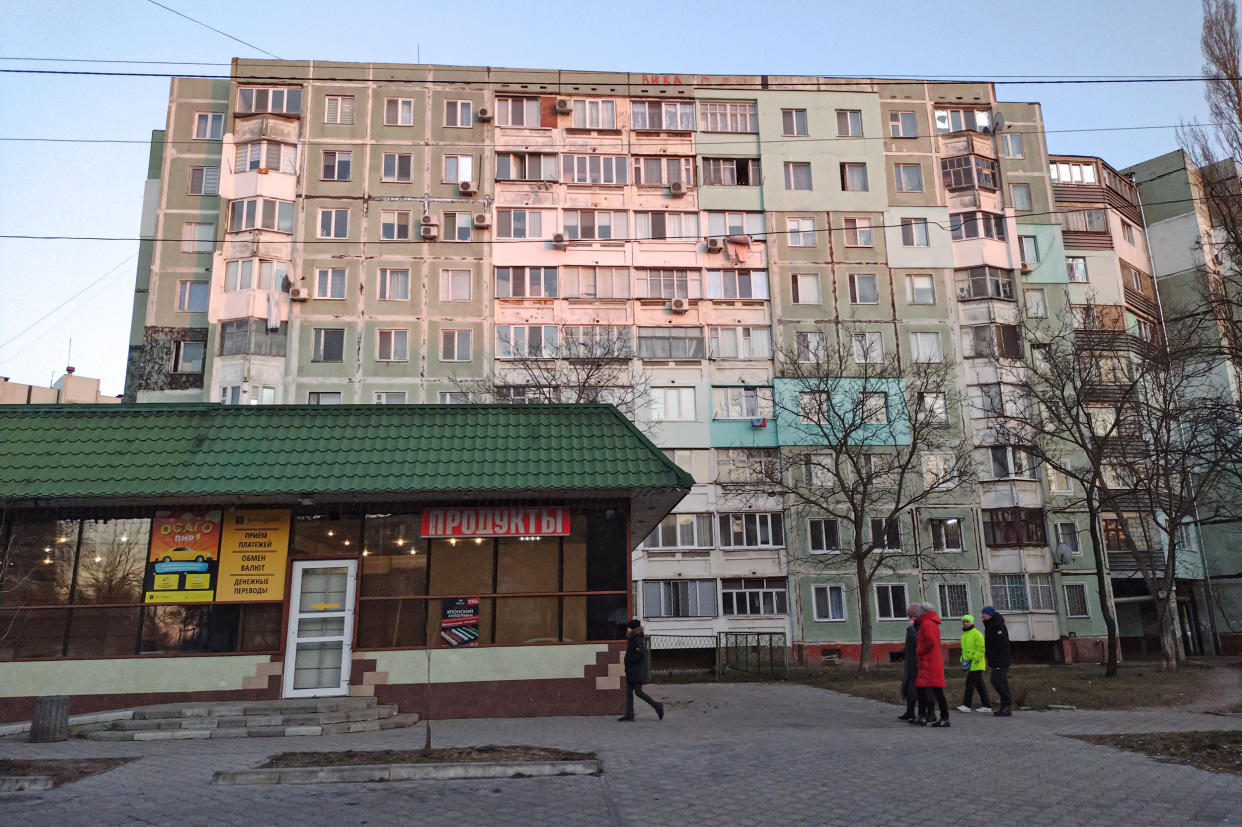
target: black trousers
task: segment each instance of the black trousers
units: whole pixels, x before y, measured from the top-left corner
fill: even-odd
[[[982,670],[972,670],[967,673],[965,685],[963,705],[971,708],[974,693],[977,689],[983,707],[990,707],[990,700],[987,693],[983,679],[984,674]]]
[[[933,705],[938,706],[941,719],[948,719],[948,706],[943,687],[920,687],[919,689],[924,710],[923,717],[930,719],[933,714]]]
[[[1002,708],[1010,708],[1012,702],[1007,675],[1009,667],[994,667],[991,667],[990,681],[998,696]]]
[[[647,703],[654,709],[658,709],[658,702],[645,693],[642,688],[643,684],[631,682],[627,682],[627,702],[625,715],[629,717],[634,717],[634,696],[638,697]]]

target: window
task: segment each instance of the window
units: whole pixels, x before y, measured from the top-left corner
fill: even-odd
[[[1037,239],[1037,236],[1019,236],[1019,244],[1021,259],[1022,263],[1035,264],[1040,261]]]
[[[871,218],[843,218],[845,245],[855,247],[872,247],[874,242]]]
[[[180,341],[175,343],[172,368],[172,373],[189,374],[201,374],[203,370],[205,353],[205,342]]]
[[[339,405],[342,401],[342,394],[339,392],[308,392],[308,404],[313,405]]]
[[[558,328],[553,325],[546,326],[534,325],[496,325],[496,358],[501,359],[524,358],[551,358],[557,356]]]
[[[757,212],[707,212],[707,219],[708,235],[712,236],[723,237],[730,235],[739,235],[766,236],[764,224],[764,214]]]
[[[877,620],[899,620],[906,618],[906,609],[908,605],[906,597],[906,588],[904,584],[876,584],[875,589]]]
[[[1124,522],[1116,519],[1104,519],[1102,523],[1106,551],[1117,552],[1136,551],[1136,546],[1130,528],[1127,524],[1128,520]]]
[[[504,267],[496,269],[496,298],[544,298],[557,296],[557,268],[521,267]]]
[[[961,343],[963,355],[969,358],[979,358],[998,357],[1012,359],[1021,359],[1023,355],[1022,342],[1018,326],[1001,324],[990,325],[963,326],[961,330]]]
[[[1089,232],[1108,233],[1108,227],[1104,209],[1084,208],[1082,209],[1070,209],[1058,211],[1057,216],[1063,231],[1080,232]]]
[[[877,277],[873,274],[849,274],[850,303],[855,304],[878,304],[878,288]]]
[[[997,166],[995,161],[975,155],[968,155],[944,159],[941,163],[943,185],[950,191],[977,187],[995,190],[998,186]]]
[[[968,596],[968,589],[966,584],[939,584],[938,588],[940,605],[942,618],[949,619],[956,619],[969,613]]]
[[[628,156],[582,155],[567,155],[562,156],[562,179],[567,183],[601,185],[623,185],[628,183]],[[554,174],[549,180],[555,180]]]
[[[210,286],[208,282],[182,281],[178,283],[178,293],[177,310],[183,312],[206,312],[208,308]]]
[[[414,121],[413,112],[414,102],[412,98],[386,98],[385,102],[384,117],[384,125],[397,126],[412,126]]]
[[[258,113],[296,114],[300,113],[300,105],[302,92],[301,88],[277,87],[239,87],[238,92],[237,112],[241,114]]]
[[[444,155],[443,160],[443,183],[459,183],[473,180],[473,155]]]
[[[807,111],[804,109],[782,109],[782,119],[783,135],[788,136],[808,136]]]
[[[943,359],[942,347],[940,334],[936,332],[914,332],[910,333],[911,341],[911,349],[913,361],[920,363],[940,363]]]
[[[887,394],[882,392],[862,392],[859,397],[861,418],[864,424],[885,424],[889,423]]]
[[[287,349],[287,325],[282,325],[277,331],[268,330],[266,319],[243,319],[221,322],[221,355],[233,355],[244,354],[285,357]]]
[[[287,293],[289,288],[288,277],[289,263],[251,259],[227,261],[226,265],[225,292],[256,289],[267,291],[272,289]],[[254,279],[257,261],[258,281]]]
[[[1025,612],[1029,610],[1029,603],[1026,588],[1025,576],[1021,574],[991,574],[991,588],[992,604],[999,610],[1003,612]]]
[[[1033,546],[1044,546],[1047,542],[1043,510],[1036,508],[1001,508],[999,509],[983,509],[984,543],[990,547]]]
[[[817,305],[821,303],[820,278],[818,274],[791,274],[792,303],[797,304],[804,304]]]
[[[542,228],[542,213],[537,210],[497,209],[497,236],[503,238],[526,238],[537,239],[543,237]]]
[[[351,163],[352,153],[347,151],[323,151],[323,167],[322,178],[326,180],[349,181],[351,177]]]
[[[810,551],[814,553],[824,553],[839,552],[841,548],[839,526],[839,520],[831,518],[814,518],[809,520],[809,529]]]
[[[883,344],[880,332],[864,332],[852,334],[852,345],[854,360],[857,364],[878,363],[883,360]]]
[[[651,421],[696,421],[695,402],[695,389],[691,387],[653,387],[651,391]]]
[[[1013,276],[1012,271],[988,266],[980,266],[955,271],[955,277],[958,300],[965,300],[995,298],[1014,301]]]
[[[841,187],[843,191],[868,191],[867,171],[865,163],[842,163],[840,167]]]
[[[930,246],[927,220],[922,218],[901,218],[900,223],[903,247],[926,247]]]
[[[890,131],[890,136],[894,138],[913,138],[918,136],[916,112],[901,111],[899,112],[891,112],[889,117]]]
[[[1054,533],[1055,543],[1058,548],[1063,545],[1069,549],[1072,556],[1077,556],[1081,553],[1080,549],[1077,524],[1071,521],[1054,522]]]
[[[927,305],[934,305],[936,301],[934,275],[907,275],[906,279],[907,293],[907,300],[910,304]]]
[[[983,212],[968,212],[950,215],[950,229],[952,239],[956,241],[980,238],[989,238],[1003,241],[1006,237],[1005,216]]]
[[[701,298],[701,280],[697,271],[692,274],[686,270],[668,270],[640,269],[637,273],[637,285],[640,298],[670,299],[675,298]]]
[[[292,144],[283,144],[271,141],[256,141],[249,143],[243,143],[236,145],[234,171],[238,173],[261,169],[288,174],[297,174],[297,146]]]
[[[785,162],[784,167],[785,190],[812,190],[811,164],[803,162]]]
[[[473,226],[473,214],[466,212],[444,212],[443,217],[444,227],[443,240],[447,242],[472,242]]]
[[[320,209],[319,214],[319,230],[318,237],[323,238],[348,238],[349,209]]]
[[[537,128],[541,126],[540,102],[538,98],[518,98],[496,98],[496,123],[501,126],[521,126]]]
[[[645,617],[652,618],[699,617],[715,617],[717,613],[716,606],[716,579],[700,579],[698,580],[676,580],[642,581],[642,609]]]
[[[337,329],[315,328],[313,332],[313,349],[312,362],[343,362],[344,338],[344,329]]]
[[[757,186],[761,183],[759,160],[752,158],[704,158],[703,163],[703,171],[702,186]]]
[[[411,213],[407,211],[401,211],[381,210],[381,240],[409,240],[411,236]]]
[[[896,518],[870,518],[871,543],[878,549],[891,550],[901,550],[900,520]],[[871,473],[880,473],[877,468]],[[901,607],[904,617],[904,602]]]
[[[354,108],[355,100],[353,96],[325,96],[325,124],[336,124],[349,125],[354,123]]]
[[[242,387],[238,385],[232,386],[221,386],[219,396],[220,404],[230,404],[235,405],[240,404]]]
[[[1054,599],[1054,591],[1051,574],[1027,574],[1031,611],[1039,611],[1052,612],[1056,610]]]
[[[608,299],[630,297],[629,269],[622,267],[562,267],[560,271],[560,289],[562,297]]]
[[[780,513],[721,513],[718,520],[721,547],[728,548],[757,547],[784,547],[782,519]]]
[[[194,139],[199,140],[221,140],[223,135],[224,113],[196,113]]]
[[[679,513],[666,516],[652,531],[644,541],[643,546],[648,549],[711,548],[713,544],[712,525],[712,514]]]
[[[1092,185],[1097,183],[1094,164],[1055,162],[1050,162],[1049,168],[1052,182],[1066,184],[1087,184]]]
[[[471,360],[471,344],[472,330],[446,329],[441,331],[440,362],[467,362]]]
[[[438,393],[438,404],[467,404],[470,402],[469,393],[465,392],[442,391]]]
[[[408,330],[378,330],[378,346],[377,361],[408,361],[408,340],[409,334]]]
[[[215,225],[211,223],[193,222],[186,222],[183,226],[181,252],[204,253],[211,253],[214,249],[214,239]]]
[[[389,391],[387,392],[375,392],[375,404],[406,404],[407,400],[407,392],[400,392]]]
[[[440,300],[458,302],[472,300],[472,272],[468,270],[453,269],[440,271]]]
[[[936,392],[919,392],[916,400],[917,412],[926,415],[926,420],[930,423],[942,425],[948,425],[948,417],[947,394]]]
[[[1023,146],[1023,135],[1020,133],[1005,133],[1001,135],[1001,151],[1002,157],[1009,159],[1020,159],[1024,157]]]
[[[816,232],[813,218],[788,218],[787,223],[789,246],[794,247],[817,247]]]
[[[378,299],[385,301],[408,301],[410,296],[410,271],[406,269],[394,269],[380,268],[378,275]]]
[[[533,386],[498,386],[496,390],[494,401],[499,404],[536,404],[550,401],[549,397],[554,401],[558,398],[559,389],[552,387],[543,389]]]
[[[631,127],[636,130],[694,131],[695,127],[695,108],[693,102],[632,101]]]
[[[952,518],[934,518],[929,520],[929,525],[933,550],[940,552],[959,552],[963,550],[961,526],[961,518]]]
[[[1070,282],[1079,283],[1086,283],[1088,279],[1087,262],[1085,257],[1081,256],[1066,256],[1067,273]]]
[[[935,112],[935,125],[938,133],[958,132],[963,131],[983,131],[990,128],[990,112],[986,110],[938,109]]]
[[[472,102],[468,100],[446,100],[445,105],[444,126],[458,128],[471,128],[473,120]]]
[[[766,327],[711,327],[710,332],[711,357],[715,358],[734,359],[769,359],[772,355],[770,329]]]
[[[727,615],[763,615],[784,614],[788,613],[787,600],[787,586],[785,578],[748,578],[744,579],[721,579],[722,597],[722,614]]]
[[[382,182],[410,183],[412,179],[412,153],[400,153],[384,152],[382,160]]]
[[[844,603],[844,590],[842,586],[836,585],[813,585],[814,617],[815,621],[844,621],[846,617]]]
[[[860,110],[836,110],[837,130],[837,137],[861,137],[863,134],[862,115]]]
[[[825,356],[825,338],[823,332],[813,331],[800,331],[795,333],[795,343],[798,363],[816,363]]]
[[[189,194],[199,196],[218,196],[219,166],[197,166],[190,168],[190,175]]]
[[[773,392],[771,387],[714,387],[713,391],[714,409],[714,418],[720,420],[741,420],[759,417],[769,418],[773,416]]]
[[[1033,209],[1029,184],[1010,184],[1011,203],[1014,209],[1018,211],[1029,211]]]
[[[1086,586],[1082,583],[1067,583],[1063,585],[1065,598],[1066,612],[1067,617],[1076,618],[1086,618],[1090,617]]]
[[[632,331],[629,327],[613,326],[565,326],[562,332],[562,353],[568,358],[629,359],[634,358],[634,350],[632,342]]]
[[[710,102],[700,102],[700,130],[710,132],[758,133],[757,105],[753,102],[723,103]]]
[[[896,164],[894,168],[895,172],[896,192],[924,192],[922,166],[918,164]]]
[[[496,157],[496,180],[535,181],[557,181],[557,156],[553,154],[499,152]]]
[[[1003,385],[999,383],[988,383],[977,386],[974,390],[978,394],[972,393],[972,400],[974,409],[973,416],[994,417],[1004,416],[1005,411]]]
[[[676,182],[689,186],[694,183],[694,162],[692,158],[662,157],[635,157],[633,161],[635,185],[664,186]]]
[[[1037,479],[1036,468],[1036,461],[1029,455],[1017,448],[1006,446],[991,446],[989,450],[991,459],[991,478],[996,479],[1014,478]]]
[[[1041,288],[1036,288],[1032,289],[1023,289],[1024,302],[1026,307],[1026,315],[1031,318],[1047,318],[1048,312],[1045,291]]]
[[[571,124],[573,129],[604,129],[609,130],[616,129],[616,105],[614,100],[584,99],[573,99],[571,103],[572,109],[572,119]]]
[[[628,215],[622,211],[565,210],[563,216],[564,231],[567,238],[575,240],[609,240],[615,238],[624,238],[628,236]],[[664,214],[657,214],[656,229],[664,239],[668,230],[675,230],[678,236],[682,231],[681,214],[672,214],[675,220],[666,223]],[[646,214],[648,218],[646,226],[640,218],[636,221],[640,227],[647,226],[649,234],[645,237],[650,238],[650,222],[651,214]],[[697,220],[694,229],[697,236]]]
[[[635,212],[635,234],[638,239],[696,240],[699,236],[699,218],[697,213],[647,212]],[[624,229],[625,225],[625,212],[613,213],[614,224]],[[623,237],[623,233],[617,233],[618,237]]]
[[[770,298],[766,271],[724,270],[707,270],[708,297],[715,299],[766,299]]]
[[[1131,244],[1135,243],[1134,227],[1130,224],[1128,222],[1122,221],[1122,231],[1124,240]]]
[[[346,270],[342,268],[321,268],[316,270],[315,295],[316,299],[344,299],[346,292]]]

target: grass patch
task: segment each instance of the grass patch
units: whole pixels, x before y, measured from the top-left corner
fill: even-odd
[[[50,776],[55,786],[71,783],[93,775],[105,772],[132,760],[133,758],[87,758],[82,759],[0,759],[0,776]]]
[[[1112,746],[1129,751],[1142,753],[1161,761],[1190,765],[1210,771],[1242,775],[1242,731],[1201,731],[1195,732],[1089,735],[1071,736],[1080,740],[1095,744]]]
[[[279,768],[345,766],[362,766],[396,764],[462,763],[493,762],[527,762],[589,760],[597,759],[595,753],[574,752],[555,748],[528,746],[489,746],[440,748],[429,750],[397,750],[314,752],[288,752],[275,755],[259,769]]]

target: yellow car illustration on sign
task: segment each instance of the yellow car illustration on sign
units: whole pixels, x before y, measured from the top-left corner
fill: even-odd
[[[177,547],[166,552],[161,559],[163,562],[184,561],[193,561],[202,562],[206,560],[211,559],[212,555],[185,547]]]

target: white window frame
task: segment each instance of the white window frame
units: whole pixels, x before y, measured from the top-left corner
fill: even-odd
[[[472,360],[472,329],[442,328],[440,334],[439,362],[468,362]],[[452,335],[452,353],[448,352],[449,335]]]
[[[444,108],[443,127],[448,128],[473,128],[473,100],[451,99],[444,102]],[[453,119],[456,123],[450,123],[449,111],[456,110]]]
[[[879,276],[873,273],[849,273],[848,278],[850,305],[875,305],[880,303]],[[867,294],[870,298],[865,297],[864,287],[867,283],[866,279],[870,279],[871,292]]]
[[[586,98],[573,98],[571,102],[571,129],[617,130],[616,111],[616,99]]]
[[[643,616],[650,618],[712,618],[718,616],[717,601],[717,581],[713,578],[676,578],[678,579],[641,580]]]
[[[708,298],[728,300],[768,300],[770,296],[768,273],[764,270],[707,270]]]
[[[822,296],[820,274],[816,273],[791,273],[791,295],[793,304],[810,305],[822,305]]]
[[[814,621],[819,622],[844,622],[848,620],[848,614],[845,601],[845,590],[843,586],[838,584],[817,584],[812,586],[812,598]],[[834,604],[833,597],[834,591],[838,596],[838,603],[840,607],[840,616],[834,616],[833,608]],[[821,592],[824,598],[823,602],[829,616],[822,616],[820,612],[820,596]]]
[[[807,109],[789,108],[781,109],[782,115],[782,135],[789,137],[805,137],[809,135],[808,114]]]
[[[902,620],[906,618],[906,609],[909,604],[907,600],[907,585],[903,583],[878,583],[873,585],[875,601],[875,620],[880,621]],[[890,615],[881,615],[881,604],[880,593],[882,588],[887,592],[887,601],[889,605]],[[900,588],[901,600],[896,602],[892,601],[896,590]]]
[[[850,334],[855,364],[875,364],[882,363],[884,359],[883,336],[881,331],[863,331]]]
[[[903,246],[914,248],[930,246],[930,238],[928,222],[926,218],[901,218],[900,223],[900,228]]]
[[[1067,275],[1070,283],[1089,283],[1089,274],[1087,261],[1087,257],[1083,256],[1066,256],[1065,261],[1066,261]]]
[[[326,300],[345,300],[348,287],[348,273],[347,268],[316,268],[315,285],[315,298]]]
[[[788,246],[793,247],[817,247],[817,234],[813,218],[796,217],[787,219]]]
[[[765,326],[711,326],[709,330],[709,353],[713,359],[734,359],[741,360],[770,359],[772,355],[772,348],[770,327]]]
[[[559,291],[558,267],[519,267],[497,267],[495,271],[495,293],[497,299],[534,299],[557,298]]]
[[[345,332],[343,328],[313,328],[312,362],[321,363],[339,364],[344,362]],[[328,338],[328,334],[338,334],[341,342],[341,358],[329,360],[324,358]],[[335,335],[331,338],[338,338]]]
[[[470,302],[473,298],[473,271],[469,269],[440,269],[440,292],[439,297],[441,302]],[[464,296],[461,289],[464,284]]]
[[[841,162],[840,167],[842,192],[869,192],[869,177],[866,162]],[[861,168],[861,186],[852,186],[859,181],[851,180]]]
[[[411,293],[411,270],[407,268],[379,268],[378,273],[378,301],[409,301]],[[400,284],[400,275],[404,275],[404,291],[395,290],[394,286]],[[397,293],[404,293],[404,295],[394,295]]]
[[[561,161],[561,179],[565,184],[600,186],[620,186],[627,185],[629,180],[629,158],[623,155],[613,155],[576,153],[563,155]]]
[[[779,512],[723,512],[718,514],[717,525],[720,547],[724,549],[751,548],[783,548],[785,545],[782,516]],[[754,543],[747,542],[747,534],[753,530]],[[738,531],[743,541],[739,544],[735,542]],[[767,540],[762,539],[766,533]]]
[[[311,405],[337,405],[342,403],[342,393],[338,391],[336,392],[323,392],[309,391],[307,403]]]
[[[933,306],[937,304],[936,289],[936,277],[931,274],[907,274],[906,278],[907,296],[907,302],[912,305]],[[925,293],[930,289],[930,301],[919,300],[920,293]],[[919,286],[916,279],[926,279],[926,286]]]
[[[414,224],[411,211],[407,210],[380,210],[380,217],[381,229],[380,240],[402,240],[407,241],[412,239],[412,228]]]
[[[911,331],[910,338],[912,360],[917,363],[939,363],[943,361],[943,344],[941,334],[936,331]]]
[[[654,422],[691,422],[698,421],[696,391],[694,386],[660,386],[650,388],[650,419]]]
[[[224,125],[225,113],[209,112],[196,112],[195,117],[194,140],[221,141],[224,133]]]
[[[175,374],[196,375],[204,373],[206,360],[206,341],[193,341],[181,340],[174,343],[170,372]],[[197,359],[189,354],[197,350]]]
[[[521,96],[502,96],[496,98],[496,111],[495,122],[497,126],[525,128],[542,128],[542,117],[540,101],[539,97]],[[520,123],[514,123],[513,115],[516,106],[521,113]],[[533,114],[533,122],[527,122]]]
[[[474,181],[473,174],[473,166],[474,156],[469,154],[443,154],[442,159],[442,183],[451,184],[459,184],[465,181]],[[454,162],[455,174],[450,175],[449,166],[450,159]]]
[[[1014,210],[1020,212],[1028,212],[1034,209],[1031,194],[1030,183],[1010,183],[1010,202]],[[1021,200],[1019,197],[1019,192],[1024,192],[1025,196]],[[1019,205],[1021,201],[1025,206]]]
[[[438,404],[470,404],[469,393],[457,391],[440,391],[438,394]]]
[[[1091,617],[1090,608],[1090,602],[1086,583],[1063,583],[1065,606],[1065,613],[1067,618],[1084,619],[1088,619]],[[1073,589],[1080,593],[1081,597],[1082,613],[1072,613],[1073,607],[1076,601],[1070,597],[1070,590]]]
[[[786,191],[813,191],[813,184],[812,165],[808,162],[797,162],[792,161],[783,163],[785,187]],[[805,186],[800,186],[797,173],[805,169]]]
[[[321,160],[321,180],[344,181],[350,181],[352,173],[352,151],[332,150],[323,150]],[[332,175],[328,175],[330,167]]]
[[[808,519],[808,550],[812,555],[835,554],[843,552],[840,529],[840,519],[833,517],[817,517]],[[829,544],[829,527],[835,538],[835,544]]]
[[[188,195],[202,197],[213,197],[219,195],[220,166],[191,166],[189,172]]]
[[[746,617],[779,616],[788,614],[788,579],[783,577],[761,578],[756,576],[745,578],[721,578],[721,615],[732,617]],[[750,598],[752,594],[758,595],[760,608],[758,612],[750,611]],[[766,611],[764,605],[766,596],[771,596],[773,611]],[[727,588],[727,584],[734,581],[741,582],[741,588]],[[733,611],[727,611],[725,607],[726,594],[733,606]],[[747,585],[755,581],[762,582],[761,586]],[[739,603],[744,603],[745,611],[739,611]],[[780,586],[772,585],[773,581],[780,581]]]
[[[375,404],[407,404],[408,393],[404,391],[376,391],[374,395]]]
[[[321,208],[319,212],[319,219],[317,228],[318,238],[348,239],[349,225],[349,209]]]
[[[914,138],[918,137],[917,113],[912,111],[894,111],[889,113],[890,138]],[[905,131],[907,126],[911,128],[910,132]]]
[[[543,228],[543,212],[539,210],[517,209],[508,209],[502,208],[497,210],[496,232],[497,238],[534,239],[544,239]],[[522,228],[520,235],[516,234],[517,218],[520,213]],[[507,222],[503,219],[507,219],[508,229],[507,234],[502,226]]]
[[[384,103],[383,124],[387,126],[410,127],[414,126],[414,117],[413,113],[414,103],[414,98],[386,97]],[[390,121],[390,106],[395,105],[396,118]]]
[[[444,230],[441,236],[442,241],[450,243],[468,243],[473,241],[473,214],[469,212],[446,211],[443,215],[443,222]]]
[[[874,233],[872,220],[868,217],[861,217],[852,216],[843,218],[843,228],[845,247],[869,248],[874,246]]]
[[[959,517],[929,517],[928,522],[928,527],[932,550],[938,553],[960,553],[964,551],[964,533],[963,528],[966,521]],[[949,545],[949,538],[945,530],[949,523],[955,523],[957,528],[957,546]]]
[[[183,280],[178,282],[178,289],[177,312],[207,312],[210,301],[210,282],[205,281]],[[202,301],[196,302],[196,298]]]
[[[324,99],[324,124],[349,125],[354,124],[355,102],[355,96],[349,95],[326,95]]]
[[[387,183],[413,183],[413,153],[385,152],[382,155],[381,181]],[[403,158],[406,162],[408,168],[403,176],[401,169]]]
[[[970,612],[969,602],[970,592],[968,584],[964,583],[939,583],[937,590],[942,619],[958,619]],[[949,589],[960,590],[961,603],[962,611],[954,611],[955,597],[950,595]]]
[[[633,156],[633,183],[638,186],[653,186],[666,187],[673,183],[680,183],[687,187],[693,186],[695,182],[695,158],[687,156]],[[648,174],[651,169],[659,169],[658,177]]]
[[[1024,158],[1023,136],[1021,133],[1002,133],[1001,138],[1001,157],[1008,159],[1020,159]]]
[[[804,364],[813,364],[824,358],[826,351],[826,343],[825,334],[821,331],[795,331],[795,346],[798,362]]]
[[[835,113],[836,125],[836,134],[837,138],[858,137],[863,137],[864,131],[862,114],[861,110],[837,109]]]
[[[712,390],[713,396],[713,419],[718,420],[747,420],[755,418],[771,418],[774,414],[774,405],[773,388],[769,386],[714,386]]]
[[[209,253],[214,251],[215,245],[215,224],[207,222],[184,222],[182,232],[182,242],[181,251],[187,253]]]
[[[1033,264],[1037,264],[1040,260],[1038,240],[1037,236],[1031,235],[1018,235],[1020,256],[1023,263]]]
[[[699,107],[700,131],[719,133],[759,133],[757,105],[754,101],[701,101]]]
[[[377,331],[376,361],[387,362],[409,362],[409,329],[393,329],[385,328]],[[387,356],[384,355],[387,348]]]
[[[651,550],[690,549],[709,549],[714,547],[713,515],[709,513],[676,513],[665,516],[643,540],[642,547]],[[685,542],[687,530],[690,537],[690,543]]]
[[[923,168],[921,164],[912,164],[896,163],[894,167],[895,187],[897,193],[921,193],[925,191]],[[910,177],[909,170],[917,170],[917,182]]]
[[[1063,543],[1070,547],[1072,557],[1079,557],[1082,553],[1081,544],[1079,540],[1079,525],[1073,520],[1053,520],[1053,529],[1054,549]]]
[[[536,324],[516,325],[496,325],[496,342],[495,359],[546,359],[555,358],[559,352],[559,328],[555,325],[540,325]],[[532,333],[538,331],[538,345],[534,343]]]

